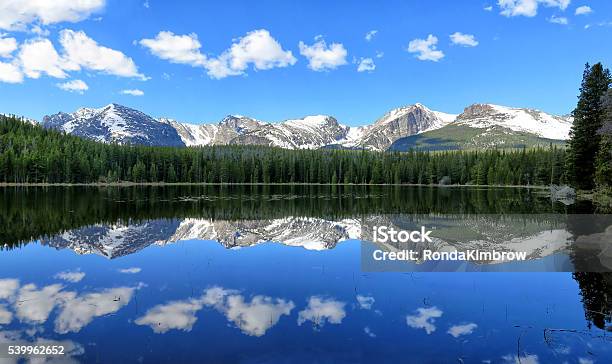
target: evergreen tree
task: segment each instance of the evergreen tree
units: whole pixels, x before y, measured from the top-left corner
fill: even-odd
[[[612,88],[609,88],[602,102],[605,112],[604,122],[602,128],[599,129],[599,133],[601,137],[600,147],[596,161],[596,182],[598,187],[608,187],[612,186]]]
[[[570,183],[578,188],[585,189],[592,189],[594,185],[595,165],[595,159],[599,150],[600,138],[598,131],[603,126],[604,110],[602,103],[602,98],[607,91],[612,81],[610,71],[604,68],[600,62],[591,67],[587,63],[583,76],[578,104],[573,112],[574,122],[570,134],[569,148],[567,155],[567,178]]]

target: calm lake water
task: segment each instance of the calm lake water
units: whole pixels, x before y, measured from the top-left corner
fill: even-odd
[[[389,187],[298,187],[263,186],[245,187],[185,186],[181,187],[86,188],[3,188],[0,196],[0,345],[31,343],[65,345],[67,356],[35,359],[74,362],[127,363],[131,362],[326,363],[386,362],[431,363],[612,363],[611,327],[612,279],[605,243],[610,241],[605,218],[590,224],[595,208],[585,203],[568,206],[550,201],[541,191],[524,189]],[[405,265],[388,273],[363,271],[363,246],[371,246],[371,226],[386,225],[404,228],[426,223],[436,228],[438,247],[464,248],[489,244],[530,251],[529,261],[518,265],[483,262],[447,270],[492,272],[422,272],[424,264]],[[582,255],[572,242],[589,236],[589,256]],[[24,360],[0,354],[0,363]],[[555,274],[535,271],[564,270]]]

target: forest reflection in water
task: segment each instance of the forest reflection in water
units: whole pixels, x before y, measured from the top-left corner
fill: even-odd
[[[539,231],[566,231],[572,236],[594,236],[605,243],[606,219],[592,224],[593,209],[587,204],[572,206],[552,203],[540,190],[521,189],[384,187],[262,186],[220,187],[216,186],[97,188],[9,188],[0,190],[0,235],[5,251],[0,251],[0,338],[0,342],[65,342],[75,360],[117,362],[178,360],[188,362],[273,362],[289,358],[293,362],[311,362],[326,357],[340,363],[375,360],[421,362],[435,355],[442,362],[491,360],[495,362],[608,362],[612,357],[608,336],[612,309],[612,274],[603,272],[551,273],[367,273],[359,270],[360,239],[367,239],[372,225],[384,223],[404,229],[423,223],[442,227],[437,231],[448,245],[486,239],[501,241],[527,238]],[[568,245],[557,249],[535,249],[534,261],[561,254],[575,267],[593,268],[593,261],[580,261]],[[403,343],[415,343],[408,355]]]

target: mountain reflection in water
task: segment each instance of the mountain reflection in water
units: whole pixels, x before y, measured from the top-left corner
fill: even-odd
[[[423,224],[438,228],[434,247],[464,249],[494,243],[509,249],[529,250],[535,263],[563,255],[573,268],[593,268],[595,256],[599,268],[606,266],[605,254],[591,254],[604,248],[607,219],[591,220],[592,207],[556,205],[535,190],[517,189],[289,187],[262,186],[222,188],[211,186],[180,187],[0,189],[0,234],[5,250],[0,252],[0,343],[61,343],[73,362],[407,362],[493,362],[497,363],[610,362],[612,354],[609,335],[612,306],[612,276],[608,273],[368,273],[360,270],[361,240],[371,240],[372,226],[385,225],[407,230]],[[588,242],[580,247],[591,255],[577,254],[574,244],[579,238]],[[407,246],[397,245],[387,249],[403,249]]]

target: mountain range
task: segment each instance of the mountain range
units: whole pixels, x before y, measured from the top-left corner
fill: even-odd
[[[532,109],[514,108],[488,104],[474,104],[465,108],[463,113],[457,115],[434,111],[419,103],[391,110],[369,125],[354,127],[344,125],[335,118],[327,115],[315,115],[275,123],[263,121],[240,115],[228,115],[216,124],[191,124],[164,117],[154,118],[140,111],[113,103],[101,108],[81,108],[71,113],[60,112],[43,118],[42,126],[97,141],[158,146],[256,145],[261,145],[293,149],[307,149],[334,148],[405,151],[411,149],[435,150],[490,148],[513,148],[564,143],[568,138],[573,118],[566,116],[556,116]]]
[[[291,216],[275,219],[241,220],[216,220],[197,218],[148,220],[136,222],[108,224],[96,224],[69,230],[55,236],[41,238],[41,244],[59,249],[70,249],[79,254],[95,254],[112,259],[133,254],[152,245],[163,246],[181,241],[199,240],[214,241],[229,249],[247,248],[270,242],[317,251],[333,249],[340,243],[350,240],[372,241],[373,226],[388,226],[397,230],[410,229],[420,224],[437,227],[430,243],[405,244],[397,243],[376,243],[387,251],[398,251],[404,249],[430,249],[440,251],[465,251],[477,249],[487,250],[493,247],[502,251],[525,251],[530,259],[537,259],[566,250],[572,236],[559,221],[561,218],[540,215],[534,220],[515,217],[501,221],[494,216],[485,215],[476,218],[472,216],[450,215],[442,217],[427,215],[365,215],[358,218],[331,219]]]

